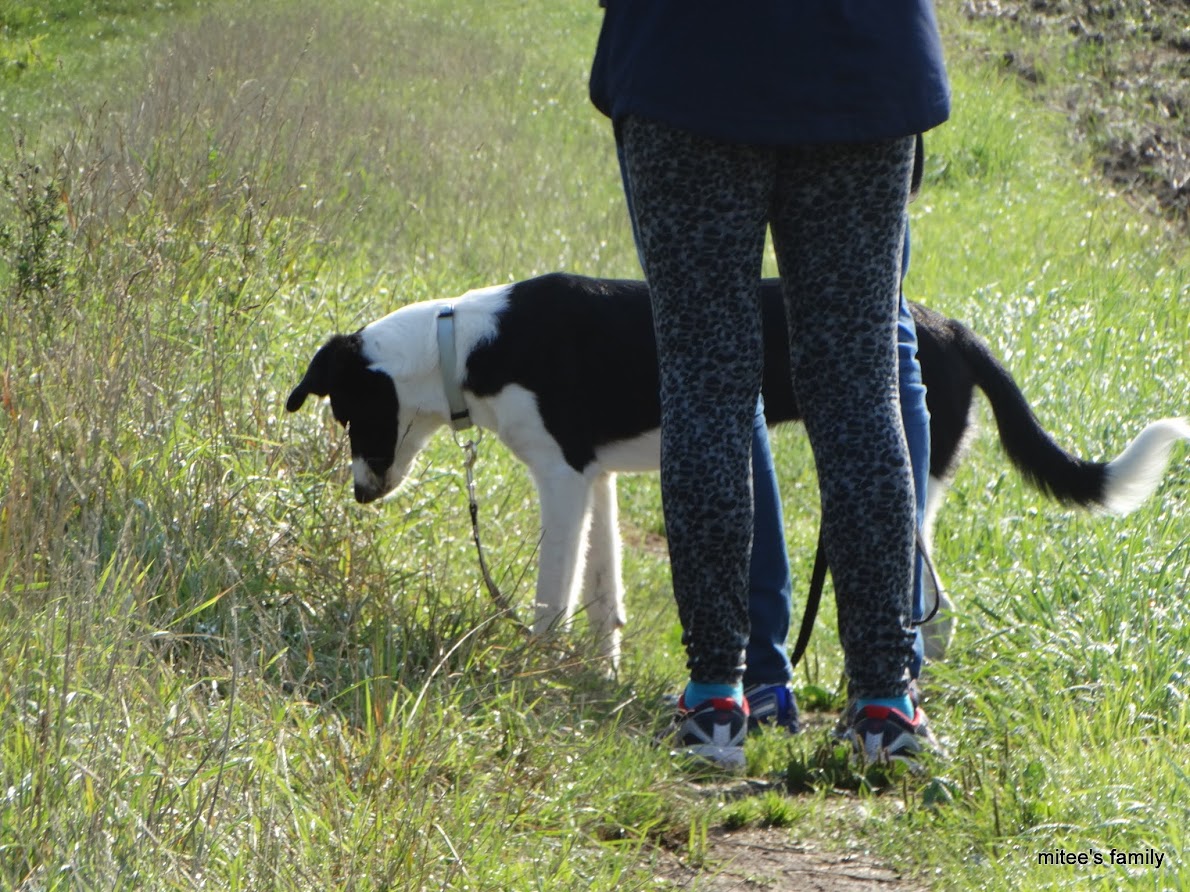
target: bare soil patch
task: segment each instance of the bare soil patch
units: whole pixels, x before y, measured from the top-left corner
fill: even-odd
[[[746,890],[769,890],[775,892],[923,892],[928,888],[920,878],[905,874],[873,853],[861,839],[805,835],[797,825],[780,827],[752,824],[735,830],[722,826],[711,829],[696,858],[692,857],[686,840],[673,839],[671,846],[656,850],[657,866],[655,876],[665,889],[686,889],[704,892],[742,892]],[[786,789],[785,781],[736,778],[717,782],[692,782],[690,788],[693,796],[731,801]],[[834,826],[851,827],[871,805],[842,790],[815,807],[824,809]],[[803,733],[817,736],[834,726],[838,716],[832,712],[803,712]]]
[[[743,890],[768,890],[776,892],[917,892],[926,888],[911,881],[867,853],[842,854],[825,850],[812,842],[800,840],[789,829],[750,828],[737,831],[718,830],[710,834],[705,862],[697,866],[688,864],[671,854],[663,855],[657,877],[671,884],[673,888],[700,890],[704,892],[739,892]]]
[[[970,20],[996,24],[1008,46],[997,51],[1004,66],[1035,87],[1039,96],[1063,109],[1080,136],[1088,142],[1105,177],[1132,199],[1190,231],[1190,5],[1183,0],[964,0],[963,11]],[[1072,76],[1050,77],[1047,71],[1069,71]]]

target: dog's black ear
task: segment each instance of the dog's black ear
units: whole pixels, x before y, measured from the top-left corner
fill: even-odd
[[[300,383],[296,386],[287,399],[286,408],[287,412],[295,412],[301,408],[308,395],[329,396],[337,375],[347,355],[352,355],[358,351],[358,344],[352,336],[335,335],[317,351]]]
[[[289,412],[295,412],[301,408],[310,392],[306,386],[304,379],[290,394],[286,403],[286,410]]]

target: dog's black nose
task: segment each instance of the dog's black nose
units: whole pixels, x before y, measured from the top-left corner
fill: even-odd
[[[354,486],[354,497],[358,503],[365,504],[375,500],[382,494],[377,490],[360,484],[357,481]]]

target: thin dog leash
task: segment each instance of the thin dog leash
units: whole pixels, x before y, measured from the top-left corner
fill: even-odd
[[[439,365],[442,382],[450,413],[450,421],[455,442],[465,453],[464,463],[473,539],[485,585],[494,603],[507,618],[525,632],[530,630],[516,619],[513,606],[497,585],[489,570],[480,536],[478,518],[478,504],[473,470],[478,456],[477,447],[484,434],[480,427],[476,436],[460,444],[459,432],[474,427],[460,384],[453,373],[457,363],[454,329],[454,306],[447,304],[440,308],[436,318],[436,335],[439,352]]]
[[[456,433],[455,441],[465,453],[464,465],[473,539],[482,576],[488,593],[499,610],[515,625],[523,632],[530,633],[528,626],[516,619],[514,608],[510,600],[501,590],[490,573],[481,540],[479,526],[479,510],[473,469],[478,458],[477,446],[483,435],[483,431],[481,427],[477,436],[461,444]]]

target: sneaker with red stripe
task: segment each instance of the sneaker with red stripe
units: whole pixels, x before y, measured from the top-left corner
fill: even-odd
[[[691,709],[686,707],[683,698],[679,699],[673,728],[667,742],[675,751],[707,761],[718,767],[732,771],[743,770],[746,766],[744,744],[748,728],[748,709],[746,701],[742,705],[732,698],[713,698]]]
[[[883,706],[868,705],[854,711],[850,724],[841,737],[851,743],[865,764],[901,761],[916,769],[919,765],[917,757],[924,753],[936,753],[940,751],[937,741],[929,727],[926,715],[920,707],[916,707],[912,719],[897,709]]]

